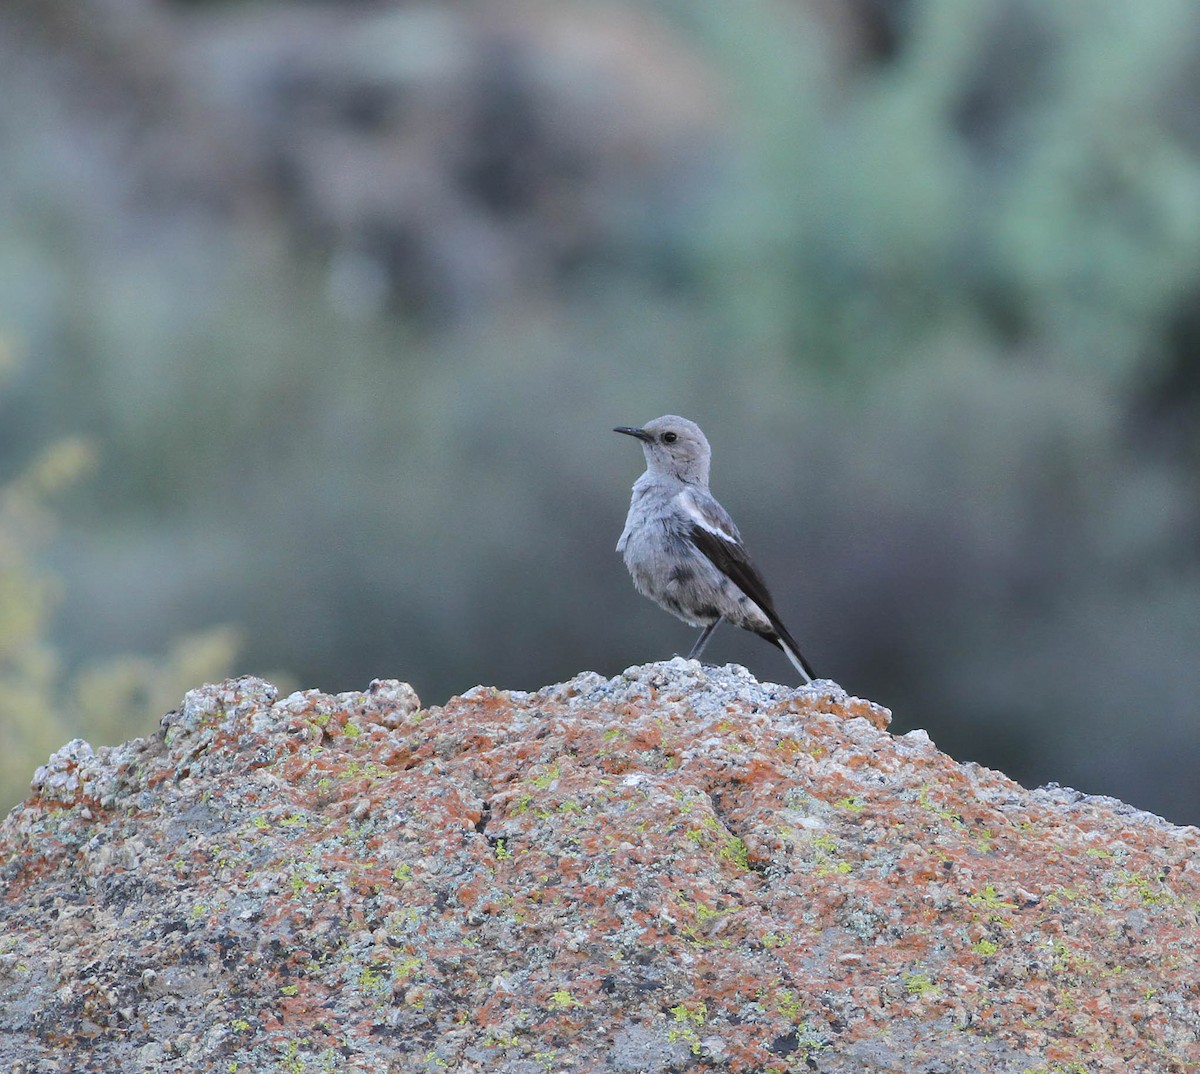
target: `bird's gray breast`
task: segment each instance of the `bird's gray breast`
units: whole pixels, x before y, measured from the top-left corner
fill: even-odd
[[[708,625],[722,613],[724,580],[708,559],[696,548],[690,537],[692,521],[679,510],[672,493],[652,485],[639,495],[637,486],[620,547],[628,570],[638,591],[693,626]]]

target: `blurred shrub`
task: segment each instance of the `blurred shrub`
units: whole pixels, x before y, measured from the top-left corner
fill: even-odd
[[[0,810],[23,798],[35,767],[70,737],[86,737],[96,744],[111,744],[152,730],[158,718],[176,704],[184,691],[201,682],[226,676],[237,648],[236,632],[223,626],[176,641],[162,657],[122,657],[68,672],[50,639],[63,595],[59,580],[37,564],[36,556],[56,528],[49,503],[66,492],[95,465],[94,449],[85,440],[63,439],[43,450],[0,490]],[[0,377],[11,371],[0,367]]]
[[[736,34],[718,3],[698,3],[685,20],[720,57],[744,110],[731,184],[714,204],[708,262],[711,293],[746,336],[778,341],[803,364],[859,379],[901,363],[922,362],[930,339],[964,327],[1004,352],[1131,382],[1151,363],[1171,360],[1163,345],[1164,324],[1193,293],[1200,274],[1200,216],[1195,195],[1200,178],[1200,141],[1179,130],[1180,99],[1200,100],[1200,74],[1194,48],[1200,10],[1180,0],[1057,6],[1019,0],[985,5],[936,0],[893,5],[905,11],[903,43],[886,63],[847,72],[829,27],[769,0],[740,6]]]

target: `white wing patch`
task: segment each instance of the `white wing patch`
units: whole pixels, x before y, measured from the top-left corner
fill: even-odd
[[[731,533],[723,527],[718,519],[705,512],[701,504],[697,502],[691,490],[685,489],[676,495],[676,502],[692,521],[706,531],[735,546],[741,545],[738,537]]]

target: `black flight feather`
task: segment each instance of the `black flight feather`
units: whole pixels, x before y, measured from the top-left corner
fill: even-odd
[[[778,615],[764,579],[741,545],[724,538],[698,524],[693,524],[689,536],[694,545],[712,562],[715,567],[737,585],[760,609],[774,628],[774,635],[763,633],[764,638],[782,648],[781,639],[800,662],[811,680],[816,676]]]

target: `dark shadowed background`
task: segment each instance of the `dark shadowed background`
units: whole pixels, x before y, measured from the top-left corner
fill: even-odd
[[[267,674],[292,687],[356,690],[376,676],[410,679],[428,704],[480,683],[523,688],[687,652],[694,634],[635,593],[614,550],[641,453],[609,429],[675,411],[699,421],[714,445],[713,489],[738,520],[789,625],[819,673],[894,709],[897,731],[924,725],[942,748],[1034,784],[1053,779],[1194,823],[1200,820],[1200,526],[1200,7],[1189,0],[963,3],[958,0],[509,0],[370,3],[146,0],[11,0],[0,13],[0,522],[0,734],[5,801],[16,801],[45,752],[76,733],[98,743],[149,732],[187,686],[234,671]],[[705,656],[746,663],[761,679],[796,680],[781,653],[725,628]]]

